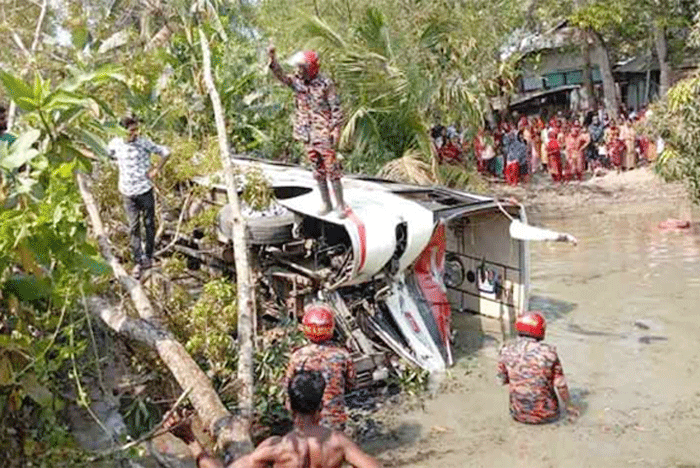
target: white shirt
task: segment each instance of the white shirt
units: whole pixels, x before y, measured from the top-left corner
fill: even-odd
[[[133,142],[128,142],[120,138],[114,138],[108,143],[109,156],[116,160],[119,170],[119,180],[118,187],[121,194],[130,197],[137,196],[148,192],[152,187],[152,183],[148,177],[148,173],[151,164],[150,157],[151,152],[161,155],[164,159],[170,155],[170,150],[166,147],[157,145],[146,139],[139,137]]]

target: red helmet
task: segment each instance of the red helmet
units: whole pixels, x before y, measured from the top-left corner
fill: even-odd
[[[545,335],[546,325],[545,319],[541,313],[536,311],[527,312],[516,320],[515,327],[519,335],[528,336],[539,340],[543,339]]]
[[[310,78],[315,78],[318,73],[319,69],[319,60],[318,55],[315,51],[311,50],[307,50],[303,52],[305,64],[307,67],[308,73]]]
[[[310,340],[315,343],[320,343],[329,340],[333,337],[334,327],[334,322],[333,313],[330,306],[324,303],[314,303],[307,306],[302,320],[304,334]]]

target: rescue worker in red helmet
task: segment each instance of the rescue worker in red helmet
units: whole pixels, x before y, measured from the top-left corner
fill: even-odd
[[[518,318],[515,325],[518,337],[504,345],[500,350],[498,366],[498,376],[503,384],[509,384],[510,404],[510,414],[516,421],[533,424],[547,423],[557,420],[560,415],[559,399],[565,405],[570,416],[575,416],[579,413],[570,403],[570,396],[560,360],[554,347],[542,342],[545,336],[546,322],[541,312],[531,311]]]
[[[341,180],[342,174],[340,164],[337,160],[335,149],[339,141],[343,118],[340,102],[333,83],[330,79],[319,73],[319,60],[317,52],[309,50],[296,53],[289,61],[290,65],[298,66],[298,72],[294,75],[287,75],[277,61],[274,45],[269,45],[268,52],[270,60],[269,66],[275,77],[293,90],[295,97],[295,111],[293,127],[293,138],[302,143],[314,169],[314,177],[317,181],[323,204],[318,214],[325,215],[332,211],[332,206],[328,184],[332,185],[337,202],[337,212],[342,219],[350,212],[345,204]]]
[[[333,312],[329,304],[316,302],[309,305],[305,308],[302,323],[304,334],[311,342],[294,352],[290,358],[285,377],[285,386],[298,371],[319,371],[325,379],[326,385],[323,396],[323,407],[321,411],[321,424],[336,430],[344,430],[348,417],[346,413],[345,394],[354,387],[356,375],[354,364],[348,351],[332,342],[334,331],[334,323]]]

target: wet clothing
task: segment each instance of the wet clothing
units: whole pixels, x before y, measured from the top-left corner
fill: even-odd
[[[348,418],[345,409],[344,394],[355,386],[356,371],[349,352],[342,348],[332,344],[326,343],[319,344],[311,343],[299,349],[292,354],[287,369],[285,379],[285,387],[297,371],[304,370],[319,371],[323,374],[326,384],[323,399],[323,407],[321,413],[321,423],[331,428],[342,430]]]
[[[323,158],[312,159],[316,178],[327,177],[332,180],[337,180],[341,178],[340,166],[336,163],[334,146],[338,143],[334,139],[334,135],[342,123],[343,117],[339,99],[332,81],[320,73],[308,82],[299,75],[286,75],[278,63],[274,61],[269,64],[273,74],[283,83],[291,88],[295,96],[295,113],[293,119],[293,137],[304,144],[308,155],[323,155]]]
[[[559,407],[556,390],[564,403],[569,400],[569,394],[561,363],[554,347],[550,345],[528,337],[520,337],[505,344],[500,350],[498,366],[498,376],[503,384],[509,384],[510,402],[510,415],[519,422],[534,424],[555,421],[559,416]]]

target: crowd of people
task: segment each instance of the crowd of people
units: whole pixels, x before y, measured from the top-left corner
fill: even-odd
[[[531,176],[539,172],[547,172],[555,182],[582,180],[585,173],[605,169],[621,171],[630,170],[654,160],[659,149],[657,143],[638,130],[643,126],[647,110],[627,114],[621,111],[619,119],[611,119],[602,109],[584,114],[567,114],[562,111],[555,112],[548,120],[538,113],[530,116],[513,114],[512,118],[503,118],[494,127],[488,124],[478,130],[475,135],[469,135],[468,131],[460,133],[455,126],[445,127],[438,125],[432,128],[431,135],[440,164],[465,164],[470,158],[474,160],[478,171],[484,174],[503,179],[511,185],[529,181]]]

